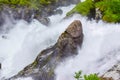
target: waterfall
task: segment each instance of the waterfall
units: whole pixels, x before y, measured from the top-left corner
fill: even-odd
[[[0,72],[0,77],[3,78],[3,77],[7,78],[12,76],[16,74],[26,66],[34,61],[37,56],[41,50],[42,50],[54,44],[59,36],[66,28],[66,27],[71,23],[67,21],[63,21],[61,20],[65,17],[66,13],[74,7],[74,5],[72,5],[68,7],[61,7],[64,13],[61,15],[56,15],[50,16],[51,22],[49,26],[45,26],[41,24],[41,23],[36,20],[34,20],[30,23],[28,23],[22,20],[17,21],[13,24],[7,24],[11,22],[12,21],[7,20],[5,24],[6,25],[0,26],[4,29],[1,30],[5,30],[0,34],[0,63],[2,64],[2,68]]]
[[[77,56],[68,58],[63,62],[59,64],[55,70],[56,78],[56,80],[74,80],[74,73],[77,71],[82,70],[84,74],[85,72],[86,74],[93,73],[97,73],[101,74],[108,70],[109,68],[119,61],[120,54],[120,36],[119,38],[120,32],[120,24],[108,24],[100,20],[97,24],[94,20],[92,21],[87,21],[87,18],[76,14],[70,18],[63,20],[63,17],[64,19],[66,13],[74,7],[74,5],[70,5],[72,6],[65,7],[61,7],[62,11],[63,9],[63,14],[61,15],[56,15],[50,16],[51,22],[49,26],[45,26],[40,23],[36,20],[34,20],[30,23],[28,23],[22,20],[16,21],[16,23],[11,25],[7,24],[6,24],[2,27],[7,26],[13,26],[6,32],[8,33],[1,33],[0,36],[0,61],[2,65],[2,68],[0,72],[0,78],[4,78],[3,77],[7,78],[12,76],[16,74],[26,66],[32,62],[33,62],[36,57],[39,53],[42,50],[54,44],[58,38],[61,33],[65,30],[70,23],[76,19],[81,21],[82,22],[84,37],[82,48],[78,50],[79,54]],[[32,78],[29,78],[25,80],[29,80]],[[23,80],[25,79],[21,79],[19,80]]]
[[[75,72],[82,70],[83,74],[98,73],[100,75],[102,75],[104,73],[119,61],[120,61],[120,41],[119,43],[120,37],[119,38],[120,32],[120,24],[108,24],[104,22],[100,21],[99,23],[95,23],[95,21],[88,21],[83,17],[82,17],[79,15],[75,15],[74,18],[80,20],[82,22],[83,28],[84,38],[82,48],[78,50],[79,54],[75,57],[71,57],[69,58],[64,62],[59,65],[58,66],[55,71],[56,71],[56,80],[75,80],[74,78]]]

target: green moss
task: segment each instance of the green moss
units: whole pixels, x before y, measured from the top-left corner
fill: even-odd
[[[20,75],[24,75],[24,71],[23,70],[18,73]]]
[[[51,68],[48,73],[48,75],[49,77],[53,75],[54,73],[54,69],[56,68]]]
[[[30,0],[0,0],[1,5],[2,4],[6,4],[17,5],[27,5],[29,1]]]
[[[86,0],[86,1],[78,3],[71,11],[67,13],[67,17],[68,16],[74,13],[78,13],[84,16],[87,16],[90,12],[91,9],[94,8],[94,2],[91,0]]]
[[[40,4],[47,5],[51,3],[50,1],[44,0],[40,0]]]
[[[39,63],[35,60],[33,63],[32,63],[33,68],[34,67]]]
[[[0,5],[7,4],[8,5],[21,6],[27,6],[28,7],[37,9],[41,6],[48,5],[56,2],[58,0],[0,0]]]

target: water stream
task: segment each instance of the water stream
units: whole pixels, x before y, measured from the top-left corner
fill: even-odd
[[[0,35],[0,61],[2,64],[2,68],[0,72],[0,78],[5,77],[5,78],[10,77],[16,74],[26,66],[32,62],[33,62],[36,57],[39,53],[42,50],[54,44],[57,40],[59,36],[67,27],[72,21],[76,20],[76,19],[81,21],[83,26],[84,40],[83,44],[81,49],[78,50],[79,54],[75,57],[71,57],[67,59],[66,59],[64,63],[60,63],[56,69],[55,70],[56,76],[56,80],[74,80],[74,73],[77,71],[82,70],[84,74],[85,73],[97,73],[102,74],[112,66],[119,61],[120,57],[120,36],[119,38],[120,32],[120,24],[108,24],[104,22],[100,21],[97,24],[94,20],[92,21],[87,21],[86,17],[83,17],[77,14],[70,18],[63,20],[65,16],[66,12],[68,12],[73,6],[73,5],[66,7],[62,7],[63,13],[62,15],[54,15],[50,17],[51,21],[51,23],[49,26],[45,26],[40,23],[36,20],[34,20],[30,23],[28,23],[22,20],[18,21],[17,20],[15,24],[10,25],[6,23],[4,26],[8,27],[13,26],[6,32],[7,29],[2,29],[5,30],[5,34],[4,31]],[[31,78],[27,78],[29,79],[24,79],[27,80],[31,80]],[[25,80],[23,79],[18,79],[21,80]]]

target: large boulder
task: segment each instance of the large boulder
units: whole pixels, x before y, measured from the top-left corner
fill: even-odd
[[[57,64],[58,64],[63,61],[64,61],[65,58],[72,56],[77,55],[78,52],[77,51],[78,47],[81,47],[83,39],[83,35],[82,26],[81,22],[78,20],[76,20],[72,22],[64,32],[60,35],[59,39],[58,39],[56,44],[40,52],[38,56],[37,57],[34,62],[26,67],[16,75],[9,79],[7,80],[13,80],[20,77],[31,77],[35,80],[54,80],[55,75],[54,72],[55,67],[56,69]]]

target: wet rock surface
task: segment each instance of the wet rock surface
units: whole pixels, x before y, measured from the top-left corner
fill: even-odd
[[[118,63],[115,65],[104,74],[103,77],[112,78],[111,80],[120,80],[120,63]]]
[[[100,80],[113,80],[113,78],[111,77],[100,77]]]
[[[59,63],[65,60],[65,58],[72,56],[78,55],[77,54],[78,52],[77,51],[78,47],[81,47],[82,46],[83,38],[82,24],[81,23],[79,20],[76,20],[72,22],[68,27],[60,36],[58,39],[57,43],[54,45],[40,52],[38,56],[37,57],[34,62],[26,67],[16,75],[9,79],[6,80],[15,80],[16,78],[23,77],[32,77],[33,79],[34,80],[54,80],[55,74],[54,75],[54,70]]]
[[[15,5],[17,6],[7,5],[6,4],[0,5],[0,26],[1,25],[5,24],[4,23],[4,18],[2,14],[1,16],[1,13],[5,13],[3,14],[11,16],[16,20],[23,19],[27,21],[28,22],[29,22],[33,19],[36,19],[42,23],[42,24],[47,25],[48,25],[49,21],[49,19],[47,19],[49,15],[50,16],[56,14],[62,14],[61,10],[56,11],[57,8],[61,6],[67,6],[71,4],[77,4],[77,3],[81,1],[79,0],[57,0],[57,1],[49,5],[43,5],[38,8],[39,9],[31,8],[27,7],[29,6],[21,6]]]

